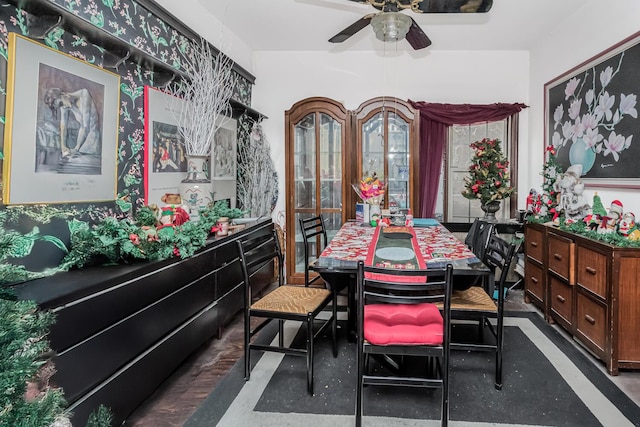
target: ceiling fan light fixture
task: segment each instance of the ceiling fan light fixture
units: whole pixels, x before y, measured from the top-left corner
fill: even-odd
[[[384,12],[375,15],[371,19],[371,24],[377,39],[386,42],[396,42],[404,39],[412,25],[412,19],[409,17],[399,12]]]

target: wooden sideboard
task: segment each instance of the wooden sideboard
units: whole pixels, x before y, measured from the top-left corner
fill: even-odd
[[[56,354],[54,359],[57,371],[51,381],[63,388],[75,425],[85,425],[88,416],[102,403],[114,413],[113,425],[119,425],[195,350],[213,336],[220,334],[222,327],[243,307],[242,274],[238,258],[237,240],[269,234],[273,229],[272,221],[264,221],[227,237],[212,240],[192,257],[185,259],[172,259],[151,263],[93,267],[63,273],[15,286],[19,298],[36,301],[41,309],[54,311],[57,322],[51,327],[49,339]],[[252,287],[258,292],[272,281],[274,272],[272,263],[252,272]]]
[[[603,361],[611,375],[617,375],[620,369],[640,369],[640,258],[640,249],[618,247],[560,230],[554,226],[528,223],[525,230],[525,300],[539,307],[549,322],[556,322],[568,331],[597,357]]]

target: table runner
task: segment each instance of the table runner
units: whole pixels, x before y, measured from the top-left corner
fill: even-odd
[[[425,269],[426,265],[422,256],[415,234],[412,227],[377,227],[368,248],[368,253],[364,265],[394,269]],[[427,278],[423,276],[411,276],[405,277],[382,274],[365,273],[367,278],[395,282],[418,283],[424,283]]]
[[[365,264],[370,266],[399,269],[424,269],[426,266],[417,241],[415,233],[411,227],[377,227],[368,248],[368,252]],[[409,238],[394,238],[392,234],[407,235]]]
[[[477,258],[469,249],[441,224],[436,226],[413,229],[419,246],[419,252],[422,256],[427,266],[439,265],[458,260],[471,260]],[[344,261],[366,261],[369,245],[375,232],[379,227],[362,226],[354,222],[346,222],[322,253],[321,257],[331,258]]]

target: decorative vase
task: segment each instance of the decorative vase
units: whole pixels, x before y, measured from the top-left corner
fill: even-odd
[[[190,218],[193,222],[199,220],[199,210],[207,207],[213,202],[214,196],[212,182],[209,175],[208,156],[192,155],[187,155],[187,175],[180,183],[180,192],[183,203],[188,206]]]
[[[588,147],[582,138],[578,138],[571,146],[569,153],[569,160],[572,165],[577,164],[582,165],[582,175],[586,174],[593,166],[596,158],[596,154],[594,150]]]
[[[496,219],[495,213],[500,209],[500,201],[496,200],[496,201],[489,202],[481,205],[481,209],[485,212],[484,219],[491,221],[495,221]]]

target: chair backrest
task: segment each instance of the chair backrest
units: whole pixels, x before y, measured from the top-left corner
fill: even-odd
[[[484,263],[494,272],[499,269],[500,271],[500,276],[497,282],[498,297],[499,303],[499,307],[502,308],[504,297],[504,289],[509,270],[515,251],[515,244],[506,241],[496,234],[490,236],[486,249]]]
[[[365,266],[361,260],[358,264],[357,280],[358,300],[358,318],[359,336],[363,336],[364,306],[368,304],[402,304],[441,303],[443,308],[444,332],[444,342],[448,342],[450,330],[450,318],[451,296],[453,277],[453,267],[449,264],[446,268],[430,269],[393,269]]]
[[[490,237],[496,234],[495,225],[492,223],[476,217],[465,239],[465,243],[481,261],[484,261],[486,249]]]
[[[237,243],[239,254],[239,263],[240,261],[245,287],[245,292],[246,302],[251,301],[251,289],[250,282],[251,276],[275,259],[277,260],[278,280],[279,285],[283,285],[283,270],[284,260],[276,230],[274,228],[271,233],[246,240],[238,239]]]
[[[311,255],[311,246],[316,246],[318,237],[321,239],[321,249],[323,249],[327,246],[328,240],[324,219],[322,214],[309,218],[300,218],[299,222],[304,244],[304,261],[305,283],[305,287],[322,278],[319,275],[310,280],[309,266]],[[315,255],[319,256],[319,252]]]

